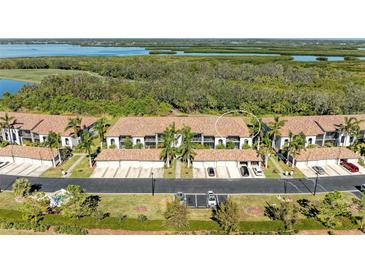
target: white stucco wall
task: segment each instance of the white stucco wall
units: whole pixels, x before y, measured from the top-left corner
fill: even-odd
[[[34,159],[19,157],[11,157],[5,156],[7,157],[1,156],[0,157],[0,161],[3,162],[18,163],[18,164],[22,163],[26,163],[38,166],[53,166],[53,164],[51,160],[42,160]]]
[[[79,141],[78,139],[68,136],[61,136],[61,143],[62,147],[68,147],[72,148],[78,145]],[[67,139],[69,140],[69,144],[67,146],[66,142],[66,138]]]
[[[112,140],[114,140],[114,143],[118,149],[120,148],[119,139],[118,137],[107,137],[106,139],[107,147],[110,147],[111,145]]]

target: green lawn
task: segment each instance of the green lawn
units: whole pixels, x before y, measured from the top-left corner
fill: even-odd
[[[164,174],[163,177],[166,178],[176,178],[176,162],[177,161],[173,160],[171,166],[170,164],[170,168],[166,168],[165,166],[164,170]]]
[[[173,200],[173,194],[157,194],[153,196],[149,194],[98,194],[101,199],[99,208],[104,212],[108,212],[112,217],[116,217],[121,214],[131,218],[135,218],[141,214],[146,215],[151,220],[164,220],[163,213],[165,209],[167,201]],[[261,221],[270,220],[264,214],[264,209],[267,204],[279,204],[281,195],[230,195],[234,201],[238,203],[241,221]],[[20,203],[16,203],[13,192],[4,192],[0,194],[0,209],[4,209],[19,210]],[[213,212],[209,209],[189,209],[189,219],[206,221],[210,220]],[[288,195],[288,197],[294,201],[305,198],[311,201],[319,201],[323,199],[325,194],[320,193],[315,196],[308,194]],[[351,193],[343,192],[343,198],[351,205],[354,197]],[[304,216],[299,214],[299,218],[304,218]]]
[[[263,168],[263,171],[267,179],[268,178],[280,178],[280,172],[275,166],[272,161],[273,161],[271,157],[270,158],[268,162],[268,166],[267,168]]]
[[[44,172],[41,176],[44,177],[61,177],[62,175],[61,171],[63,170],[66,171],[72,166],[72,164],[76,162],[81,156],[80,155],[76,155],[65,161],[60,165],[56,166],[58,167],[50,168]]]
[[[83,178],[90,177],[94,169],[89,167],[88,157],[83,158],[80,163],[75,167],[70,176],[70,177],[75,178]]]
[[[285,164],[282,160],[278,159],[278,157],[277,156],[273,156],[275,160],[279,163],[280,167],[285,171],[289,171],[289,173],[292,169],[293,171],[293,168],[288,166],[288,165]],[[294,171],[293,177],[296,178],[305,178],[305,175],[296,167],[294,167]]]
[[[74,70],[49,69],[1,69],[0,72],[0,78],[24,81],[35,82],[39,82],[45,77],[53,75],[69,75],[74,74],[83,73],[82,71]],[[84,72],[87,73],[91,74],[91,72]]]

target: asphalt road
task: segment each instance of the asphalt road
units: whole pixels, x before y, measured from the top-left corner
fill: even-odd
[[[233,194],[237,193],[256,194],[295,193],[313,193],[315,183],[315,179],[259,179],[236,179],[235,180],[223,179],[156,179],[155,188],[155,193],[175,193],[179,191],[186,193],[207,193],[210,189],[216,193],[222,193]],[[93,193],[151,193],[152,187],[152,179],[111,179],[85,178],[81,179],[75,178],[55,178],[33,177],[27,177],[33,185],[37,185],[41,191],[52,192],[66,187],[70,184],[79,184],[85,191]],[[347,176],[323,177],[318,180],[317,192],[340,191],[354,191],[358,190],[360,185],[365,183],[365,175],[359,175],[357,176]],[[11,190],[11,185],[18,176],[4,175],[0,175],[0,186],[1,190]]]

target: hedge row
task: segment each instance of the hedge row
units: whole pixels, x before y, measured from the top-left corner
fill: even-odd
[[[58,231],[68,234],[69,231],[75,229],[75,233],[69,233],[70,234],[75,234],[84,233],[83,229],[91,229],[95,228],[104,229],[120,229],[136,231],[138,230],[151,231],[159,231],[164,230],[182,232],[182,231],[172,227],[166,227],[163,220],[147,220],[143,222],[134,219],[126,218],[121,221],[115,217],[108,217],[99,221],[92,217],[84,217],[78,220],[69,218],[61,215],[46,215],[40,223],[47,226],[57,227]],[[279,221],[271,221],[242,221],[239,225],[239,229],[241,232],[252,233],[258,233],[273,232],[278,233],[284,231],[283,224]],[[216,232],[220,230],[219,226],[215,221],[191,220],[188,228],[183,231],[204,231]],[[328,229],[319,222],[313,219],[301,219],[294,225],[294,230],[301,231],[299,230]],[[0,220],[7,222],[11,222],[18,223],[23,221],[21,212],[14,210],[0,209]],[[355,229],[358,227],[348,219],[344,218],[336,229],[341,230]]]

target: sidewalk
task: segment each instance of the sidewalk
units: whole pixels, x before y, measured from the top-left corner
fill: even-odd
[[[71,165],[69,169],[68,169],[63,177],[68,177],[70,176],[72,172],[76,167],[86,156],[85,154],[74,154],[76,155],[80,155],[82,156],[78,159],[77,160],[76,162]]]

